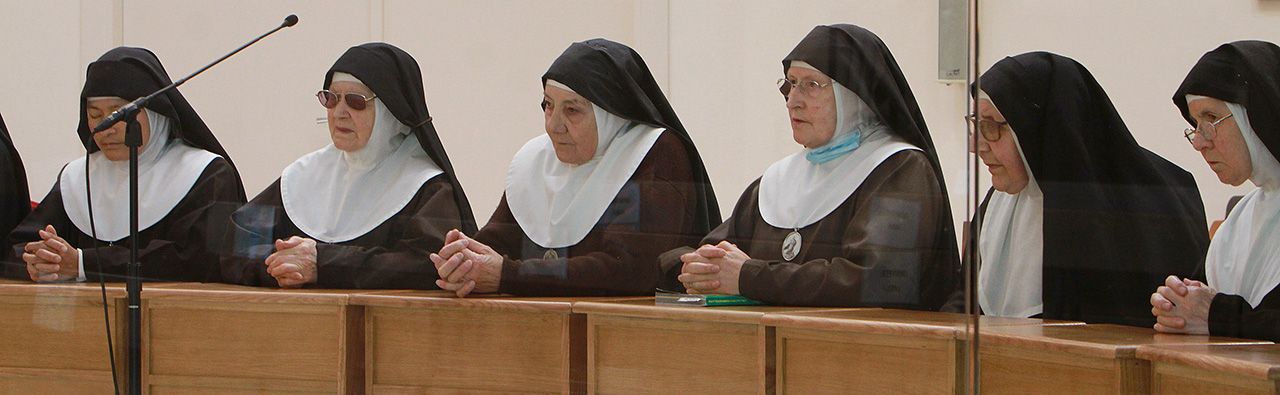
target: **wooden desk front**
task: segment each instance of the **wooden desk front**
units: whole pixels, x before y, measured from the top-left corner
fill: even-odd
[[[1135,357],[1139,346],[1150,345],[1257,344],[1266,342],[1217,337],[1159,334],[1149,328],[1101,324],[1080,326],[1019,326],[982,328],[980,351],[980,384],[982,392],[994,394],[1039,392],[1051,389],[1056,393],[1100,394],[1104,393],[1149,394],[1151,389],[1151,364]]]
[[[1207,345],[1185,346],[1143,346],[1138,348],[1136,354],[1139,359],[1150,362],[1152,366],[1152,394],[1280,394],[1280,345],[1266,345]]]
[[[764,324],[776,327],[777,390],[779,394],[837,393],[850,391],[868,393],[935,393],[942,394],[963,393],[967,376],[965,343],[972,334],[965,330],[971,318],[962,314],[885,309],[881,310],[857,310],[769,314],[763,320]],[[980,325],[984,328],[1003,326],[1080,325],[1083,323],[983,316]]]
[[[101,290],[98,284],[48,284],[3,280],[0,284],[0,380],[0,393],[33,393],[56,394],[112,393],[111,363],[107,345],[107,330],[111,330],[117,356],[115,363],[119,374],[124,375],[124,323],[118,320],[126,314],[123,305],[124,289],[122,284],[107,284],[107,312],[112,324],[109,329],[105,325]]]
[[[585,387],[585,318],[572,312],[572,303],[580,301],[616,300],[620,297],[591,297],[515,298],[498,295],[479,295],[460,299],[445,291],[387,291],[352,296],[352,303],[364,306],[366,311],[366,363],[367,393],[447,392],[478,391],[540,393],[581,393]]]
[[[599,303],[576,303],[573,311],[587,315],[587,393],[771,393],[773,381],[773,330],[761,324],[761,319],[768,313],[802,311],[831,310],[814,308],[757,306],[717,307],[691,307],[655,306],[653,299]]]
[[[360,393],[363,381],[363,313],[361,307],[348,304],[350,290],[287,290],[216,284],[189,283],[161,289],[148,289],[143,292],[143,389],[153,394],[304,393]]]

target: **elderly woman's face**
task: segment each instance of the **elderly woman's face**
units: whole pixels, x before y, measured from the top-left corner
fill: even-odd
[[[1238,186],[1252,175],[1252,165],[1247,146],[1234,117],[1223,120],[1221,119],[1231,114],[1224,101],[1212,98],[1204,98],[1188,102],[1188,111],[1192,118],[1201,124],[1210,123],[1221,120],[1216,126],[1211,140],[1196,134],[1192,142],[1193,147],[1200,152],[1203,158],[1222,183]]]
[[[558,160],[565,163],[575,165],[585,163],[594,157],[598,138],[597,128],[593,105],[585,98],[573,92],[548,85],[544,87],[544,98],[542,104],[545,120],[545,129],[553,144]]]
[[[372,132],[375,119],[375,103],[371,100],[363,110],[353,110],[346,101],[345,95],[349,93],[356,93],[371,99],[376,95],[364,84],[348,81],[335,81],[330,84],[329,90],[341,98],[335,107],[327,109],[328,125],[332,141],[336,148],[345,152],[357,152],[367,145]]]
[[[826,86],[812,91],[807,91],[800,87],[793,87],[787,98],[786,105],[789,113],[794,141],[808,148],[813,148],[822,146],[829,142],[835,132],[836,116],[836,109],[834,91],[831,78],[817,71],[799,67],[790,67],[787,72],[786,78],[792,82],[804,83],[810,80]]]
[[[976,151],[979,157],[987,167],[991,176],[993,189],[1010,194],[1016,194],[1022,191],[1029,183],[1029,177],[1026,167],[1017,147],[1010,127],[1005,124],[999,127],[999,138],[995,141],[989,141],[979,133]],[[984,122],[1004,123],[1008,122],[990,100],[980,99],[978,106],[978,116]]]
[[[129,159],[129,151],[125,143],[126,122],[120,122],[109,129],[92,135],[93,140],[110,161],[125,161]],[[119,108],[130,102],[120,98],[102,98],[94,100],[90,100],[86,102],[87,123],[91,128],[99,123],[107,116]],[[141,111],[137,117],[142,135],[143,145],[138,149],[139,153],[143,152],[149,142],[150,134],[149,119],[145,111]]]

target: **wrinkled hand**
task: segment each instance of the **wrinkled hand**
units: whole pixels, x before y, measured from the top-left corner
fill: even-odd
[[[1152,306],[1152,314],[1158,319],[1153,329],[1165,333],[1198,334],[1205,335],[1209,334],[1207,321],[1213,298],[1218,294],[1216,290],[1198,281],[1170,276],[1166,278],[1165,285],[1157,288],[1156,292],[1151,295],[1150,302]]]
[[[499,291],[504,257],[490,247],[473,239],[454,229],[447,233],[444,247],[437,253],[430,254],[430,258],[437,269],[439,277],[435,284],[442,289],[452,291],[459,297],[464,297],[471,293],[491,293]]]
[[[275,240],[275,247],[276,251],[265,260],[268,274],[275,278],[282,288],[296,288],[317,282],[317,256],[316,241],[312,239],[293,236],[286,240]]]
[[[680,257],[683,263],[682,272],[677,278],[685,287],[688,293],[723,294],[734,295],[739,294],[738,285],[741,267],[750,257],[735,245],[725,240],[716,245],[704,245],[694,252],[684,254]]]

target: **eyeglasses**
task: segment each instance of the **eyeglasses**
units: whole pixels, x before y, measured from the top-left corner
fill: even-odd
[[[788,97],[790,93],[793,89],[797,89],[802,94],[809,97],[816,97],[819,90],[832,85],[832,82],[822,83],[811,80],[803,80],[793,81],[786,78],[779,78],[776,83],[780,92],[784,97]]]
[[[346,93],[341,95],[342,100],[345,100],[348,107],[356,111],[360,111],[367,108],[369,102],[378,96],[369,97],[356,93]],[[339,95],[328,90],[320,90],[316,95],[321,105],[326,108],[331,109],[337,107],[339,100]]]
[[[1235,114],[1229,114],[1212,122],[1206,122],[1204,121],[1198,122],[1196,128],[1186,128],[1184,131],[1184,136],[1188,141],[1190,143],[1194,145],[1194,136],[1198,134],[1207,141],[1212,141],[1216,132],[1216,126],[1234,115]]]
[[[997,142],[1001,137],[1001,130],[1008,125],[1008,121],[998,121],[991,119],[986,119],[978,118],[971,114],[964,117],[968,122],[974,125],[984,139],[989,142]],[[972,129],[969,129],[969,140],[972,141]]]

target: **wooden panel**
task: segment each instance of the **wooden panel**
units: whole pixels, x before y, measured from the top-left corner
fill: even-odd
[[[683,321],[598,315],[588,315],[588,392],[605,394],[624,393],[763,393],[772,378],[767,365],[772,339],[761,325],[731,323]]]
[[[980,355],[982,392],[1005,393],[1018,393],[1053,388],[1054,392],[1073,393],[1109,393],[1148,394],[1151,390],[1151,364],[1136,357],[1138,348],[1145,345],[1256,344],[1256,341],[1218,337],[1158,334],[1152,329],[1116,325],[1100,324],[1073,326],[999,326],[983,329]]]
[[[963,349],[973,317],[961,314],[885,309],[844,309],[840,310],[774,313],[768,314],[760,321],[766,325],[776,326],[778,333],[778,387],[781,392],[802,393],[838,391],[842,388],[864,388],[871,393],[963,393],[967,375]],[[987,327],[1010,326],[1078,325],[1084,323],[1033,319],[985,317],[980,322]]]
[[[1107,324],[1092,324],[1072,326],[995,326],[982,329],[982,347],[991,344],[1003,344],[1020,346],[1049,351],[1065,352],[1080,355],[1107,358],[1134,358],[1138,347],[1146,345],[1193,345],[1216,344],[1225,345],[1266,344],[1271,342],[1208,336],[1167,334],[1156,333],[1153,329]]]
[[[1276,383],[1266,380],[1227,373],[1208,372],[1204,370],[1169,363],[1155,362],[1153,366],[1153,394],[1172,395],[1189,394],[1187,395],[1222,394],[1257,395],[1278,393]]]
[[[942,337],[907,337],[898,335],[839,332],[786,328],[777,328],[778,392],[790,394],[831,393],[846,392],[853,388],[865,393],[938,394],[956,393],[958,340]]]
[[[1139,347],[1136,357],[1151,361],[1154,368],[1153,379],[1153,393],[1164,394],[1221,393],[1260,394],[1277,394],[1277,383],[1280,379],[1280,345],[1269,344],[1265,345],[1190,345],[1174,346],[1168,345]]]
[[[761,321],[767,325],[812,329],[869,333],[951,336],[963,333],[966,326],[971,325],[972,317],[964,314],[908,310],[868,308],[852,308],[846,309],[811,311],[798,311],[767,314]],[[981,326],[986,327],[1027,326],[1067,326],[1084,325],[1084,322],[1002,317],[981,316]]]
[[[70,394],[107,393],[111,392],[112,381],[110,372],[77,370],[32,369],[22,368],[0,368],[0,394]]]
[[[158,294],[144,300],[144,386],[155,393],[194,393],[214,389],[221,393],[240,391],[272,393],[287,390],[297,390],[330,393],[359,391],[363,384],[359,379],[363,364],[359,359],[350,363],[347,352],[363,353],[361,331],[352,331],[351,326],[359,327],[361,308],[339,305],[337,300],[327,299],[329,303],[319,303],[325,296],[290,295],[275,299],[268,293],[251,293],[236,295],[206,293],[204,300],[197,294]],[[352,363],[355,369],[344,369]]]
[[[391,307],[367,307],[367,376],[370,393],[396,393],[426,391],[488,391],[544,393],[566,393],[569,387],[569,341],[570,319],[568,312],[494,311],[459,309],[414,309]]]
[[[97,288],[77,290],[33,284],[9,284],[9,289],[0,296],[0,370],[0,393],[94,393],[111,392],[110,359],[108,353],[106,333],[101,295]],[[113,326],[118,324],[115,293],[107,301],[113,305],[108,310]],[[114,340],[119,344],[122,339],[117,336]],[[123,352],[121,347],[116,347],[117,353]]]
[[[1047,352],[1035,349],[994,344],[982,344],[980,349],[981,377],[980,385],[984,394],[1008,394],[1037,393],[1052,389],[1053,393],[1070,394],[1087,394],[1118,393],[1120,389],[1116,367],[1116,360],[1106,358]]]
[[[1155,362],[1166,362],[1171,364],[1192,367],[1204,371],[1225,373],[1231,375],[1270,381],[1280,380],[1280,345],[1272,344],[1228,345],[1218,345],[1159,345],[1139,347],[1136,354],[1138,358]]]
[[[216,394],[334,394],[340,392],[337,383],[324,383],[312,381],[248,379],[236,378],[176,376],[153,376],[149,378],[148,389],[150,395],[176,394],[191,395]]]
[[[687,320],[707,322],[720,322],[759,325],[762,317],[770,313],[843,310],[849,309],[773,306],[744,306],[696,307],[656,305],[653,298],[600,302],[576,302],[573,306],[574,312],[595,315],[609,315],[676,320]]]

